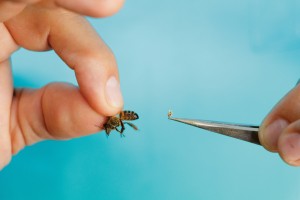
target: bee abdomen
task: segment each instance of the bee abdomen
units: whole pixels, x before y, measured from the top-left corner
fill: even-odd
[[[125,120],[135,120],[139,118],[138,114],[132,111],[126,110],[124,111],[122,111],[119,115],[120,119]]]

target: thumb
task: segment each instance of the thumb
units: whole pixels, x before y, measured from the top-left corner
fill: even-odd
[[[300,165],[300,107],[300,85],[298,85],[286,95],[273,109],[265,119],[262,124],[260,129],[259,136],[261,144],[268,150],[274,152],[279,152],[279,153],[284,161],[291,165]]]

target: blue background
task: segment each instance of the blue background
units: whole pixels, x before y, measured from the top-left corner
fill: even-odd
[[[300,66],[300,3],[294,0],[253,0],[249,1],[223,0],[202,1],[198,0],[173,0],[129,1],[117,15],[104,19],[89,19],[97,31],[112,49],[118,61],[126,109],[134,110],[139,113],[141,119],[135,123],[140,129],[139,133],[126,128],[126,138],[120,138],[116,132],[107,139],[103,132],[91,136],[65,141],[46,141],[27,148],[14,157],[10,165],[0,173],[0,200],[29,199],[34,200],[125,199],[253,199],[292,200],[300,198],[300,170],[283,163],[278,155],[268,152],[261,147],[222,136],[167,120],[167,112],[171,107],[176,117],[198,118],[241,123],[259,124],[270,110],[295,84],[299,78]],[[39,87],[53,81],[67,81],[76,84],[74,74],[53,52],[37,53],[20,50],[13,57],[15,85],[25,87]]]

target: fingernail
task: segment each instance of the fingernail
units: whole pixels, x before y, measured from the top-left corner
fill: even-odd
[[[123,106],[123,98],[121,93],[119,81],[117,80],[115,76],[113,76],[109,78],[106,84],[106,90],[107,100],[108,102],[111,106],[119,108]]]
[[[300,134],[298,133],[290,133],[286,135],[285,135],[281,138],[280,139],[280,149],[282,158],[288,163],[292,165],[299,165],[300,159]]]
[[[288,123],[286,120],[282,119],[278,119],[266,127],[261,131],[262,135],[261,139],[263,140],[262,142],[266,147],[267,149],[271,151],[275,151],[278,149],[277,145],[279,136],[282,132],[288,125]]]

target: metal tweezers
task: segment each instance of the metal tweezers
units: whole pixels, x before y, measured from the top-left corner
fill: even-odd
[[[246,125],[229,123],[225,123],[213,121],[197,120],[191,119],[177,118],[173,118],[170,113],[169,115],[168,113],[168,118],[171,120],[179,122],[197,127],[203,129],[217,133],[224,135],[242,140],[259,145],[261,145],[260,141],[258,136],[259,126]]]
[[[203,129],[214,132],[231,137],[242,140],[259,145],[261,145],[258,135],[259,130],[259,126],[247,125],[231,123],[226,123],[213,121],[199,120],[188,119],[178,118],[174,118],[172,117],[172,113],[173,112],[169,111],[168,116],[169,119],[175,121],[194,126]],[[296,86],[300,84],[300,79],[299,79],[296,85]]]

